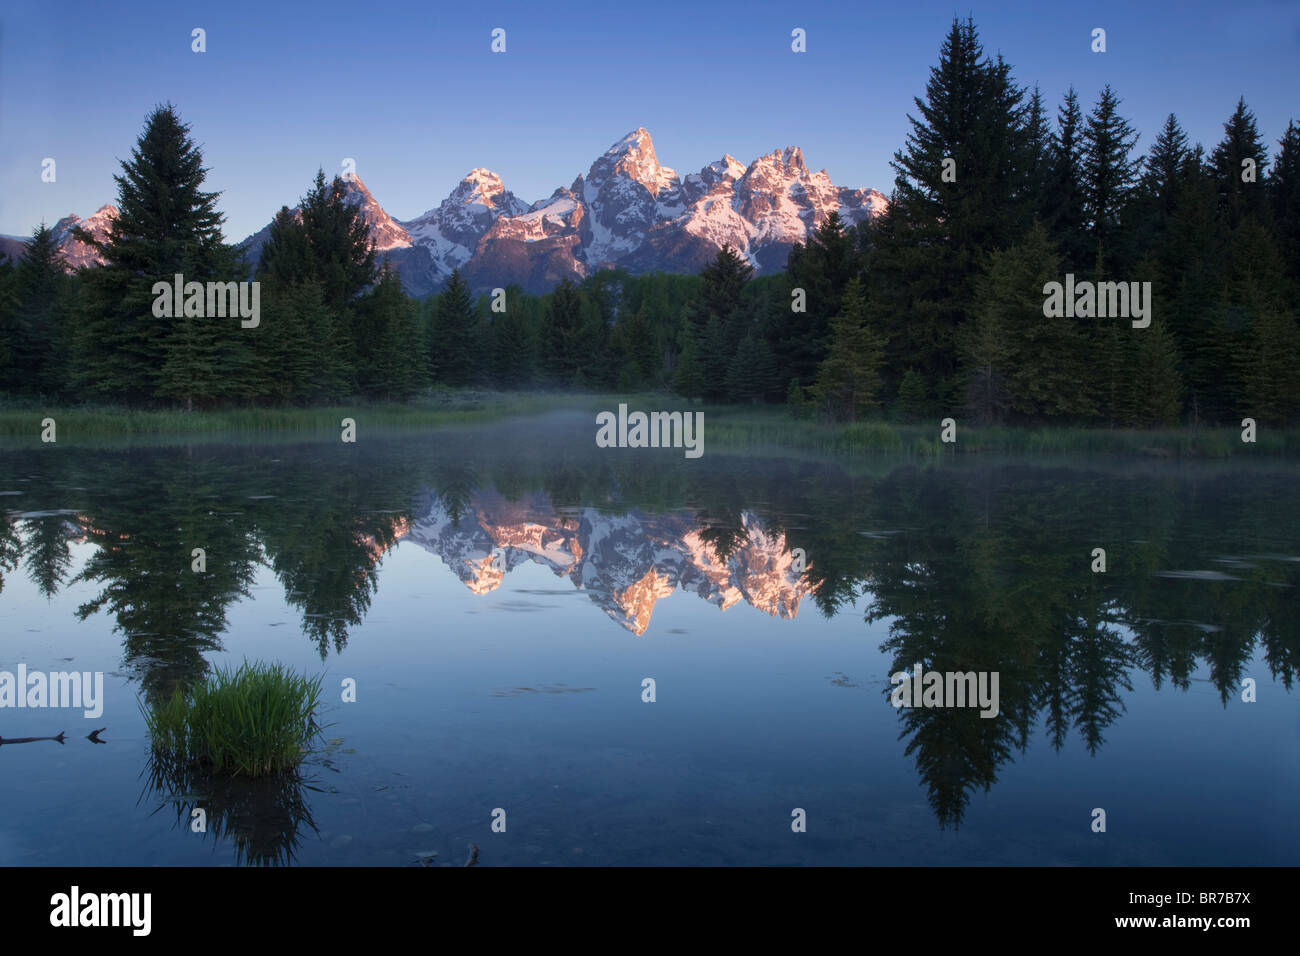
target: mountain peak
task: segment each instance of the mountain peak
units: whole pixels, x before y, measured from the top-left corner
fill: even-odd
[[[647,149],[653,154],[653,141],[648,131],[643,127],[639,127],[627,134],[614,144],[606,151],[606,155],[618,155],[633,150]]]
[[[587,182],[598,188],[607,181],[620,176],[638,183],[646,188],[653,196],[677,183],[677,175],[674,169],[659,165],[651,136],[644,127],[638,127],[613,144],[592,166],[587,177]]]

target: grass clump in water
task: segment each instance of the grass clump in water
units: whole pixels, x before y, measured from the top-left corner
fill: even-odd
[[[313,718],[321,697],[321,677],[307,678],[293,673],[279,663],[244,663],[234,671],[217,669],[212,676],[186,691],[178,689],[171,698],[142,708],[156,758],[174,766],[187,766],[220,775],[266,776],[297,769],[322,729]]]

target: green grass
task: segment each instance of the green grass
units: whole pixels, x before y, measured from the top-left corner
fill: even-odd
[[[313,718],[321,697],[321,677],[309,678],[299,676],[277,663],[244,663],[235,670],[216,669],[212,676],[185,692],[178,689],[170,699],[142,708],[155,757],[166,764],[199,768],[217,775],[266,776],[296,769],[321,731]]]
[[[797,450],[833,456],[898,453],[924,458],[971,454],[1106,454],[1177,458],[1219,459],[1237,456],[1300,456],[1300,430],[1260,427],[1255,444],[1242,443],[1239,427],[1150,430],[1066,427],[976,427],[957,420],[956,442],[942,443],[938,420],[932,426],[873,421],[841,425],[791,418],[781,409],[738,409],[734,406],[705,407],[705,449],[784,451]]]
[[[359,429],[374,427],[435,427],[493,422],[505,418],[575,407],[575,397],[541,393],[507,393],[455,391],[432,393],[406,404],[363,402],[306,408],[293,407],[237,408],[210,411],[144,410],[112,406],[49,407],[28,403],[0,406],[0,436],[41,440],[43,418],[54,418],[58,443],[96,437],[183,434],[340,432],[343,418],[354,418]]]

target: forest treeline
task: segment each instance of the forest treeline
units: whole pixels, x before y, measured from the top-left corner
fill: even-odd
[[[107,264],[66,275],[52,233],[42,224],[18,263],[0,262],[0,392],[50,403],[102,402],[147,407],[313,404],[359,397],[405,401],[437,386],[511,389],[668,390],[687,400],[787,404],[795,414],[845,421],[874,416],[910,421],[951,415],[971,421],[1155,427],[1184,423],[1295,422],[1300,404],[1300,126],[1290,121],[1272,157],[1245,100],[1240,98],[1212,149],[1192,144],[1172,113],[1144,152],[1109,85],[1087,112],[1072,88],[1052,116],[1041,92],[1019,84],[1004,59],[986,57],[973,22],[954,21],[894,162],[895,185],[885,213],[854,228],[833,214],[791,251],[785,272],[757,278],[745,258],[727,247],[697,276],[603,271],[536,296],[515,287],[476,296],[456,272],[436,296],[414,301],[371,245],[368,228],[340,182],[318,174],[297,209],[281,208],[256,263],[224,241],[216,193],[205,192],[202,155],[173,106],[156,108],[117,180],[119,217],[98,249]],[[259,280],[261,323],[252,330],[229,318],[155,317],[151,286],[178,273],[199,282]],[[1136,329],[1127,317],[1045,318],[1044,286],[1069,274],[1078,282],[1151,283],[1151,325]]]

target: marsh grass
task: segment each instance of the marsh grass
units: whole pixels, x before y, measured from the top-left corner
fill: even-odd
[[[215,775],[266,776],[296,769],[323,728],[314,720],[321,696],[321,677],[307,678],[293,673],[279,663],[244,663],[234,670],[217,669],[209,678],[186,691],[178,689],[170,698],[142,708],[155,757],[160,766],[200,768]]]
[[[431,393],[409,403],[362,402],[306,408],[292,407],[242,408],[187,412],[179,410],[142,410],[110,406],[46,407],[29,402],[0,404],[0,436],[18,437],[40,442],[41,420],[50,416],[57,424],[59,441],[99,437],[183,434],[339,432],[342,418],[351,417],[364,427],[379,426],[439,427],[492,422],[507,417],[542,413],[558,407],[572,407],[573,399],[540,393],[513,393],[448,391]]]
[[[791,418],[777,409],[744,410],[723,406],[705,408],[705,449],[796,450],[832,456],[854,456],[884,453],[901,453],[922,459],[971,454],[1078,454],[1123,455],[1162,458],[1224,459],[1242,456],[1300,456],[1300,430],[1293,428],[1260,428],[1256,444],[1242,443],[1240,428],[1188,428],[1161,430],[1047,427],[980,427],[957,421],[957,442],[941,443],[937,419],[932,426],[879,420],[840,425]]]

